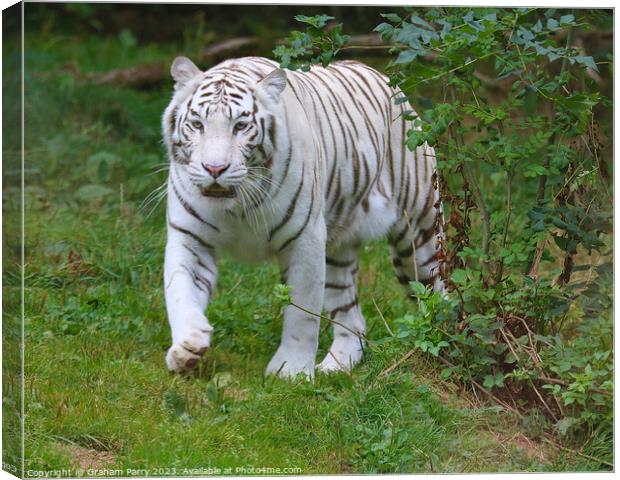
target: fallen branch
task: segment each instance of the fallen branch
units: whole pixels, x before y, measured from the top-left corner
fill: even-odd
[[[82,78],[100,85],[114,85],[124,87],[142,88],[151,86],[169,77],[169,72],[170,62],[161,61],[157,61],[128,68],[112,70],[108,72],[99,72],[79,74]],[[225,40],[221,42],[211,45],[202,50],[197,59],[198,64],[212,64],[223,60],[229,57],[233,54],[238,54],[249,46],[258,44],[260,40],[258,37],[240,37]],[[74,66],[73,70],[77,70]]]
[[[105,72],[80,73],[75,64],[66,68],[84,79],[100,85],[114,85],[124,87],[143,88],[152,86],[168,78],[170,62],[166,61],[156,61],[127,68],[117,69]],[[207,67],[234,56],[255,55],[270,50],[274,43],[273,39],[254,37],[240,37],[225,40],[209,46],[202,50],[196,59],[197,63]],[[350,45],[345,48],[349,50],[376,48],[384,49],[389,46],[382,41],[377,33],[367,35],[354,35],[350,37]],[[285,40],[277,40],[275,44],[281,44]]]

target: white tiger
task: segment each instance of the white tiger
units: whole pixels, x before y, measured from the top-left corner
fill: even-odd
[[[323,371],[349,370],[363,358],[365,323],[357,297],[358,253],[361,243],[387,234],[398,279],[403,285],[416,278],[442,291],[443,285],[438,269],[442,256],[442,207],[434,178],[435,154],[427,145],[411,152],[403,145],[412,123],[404,119],[403,112],[412,109],[407,102],[395,105],[397,91],[388,87],[386,78],[368,66],[354,61],[339,61],[326,68],[314,67],[308,72],[285,72],[269,59],[251,57],[228,60],[203,73],[186,57],[176,57],[171,68],[176,91],[163,116],[163,136],[170,160],[167,212],[167,241],[164,270],[165,296],[173,343],[165,358],[169,369],[178,373],[193,368],[210,345],[213,328],[204,313],[216,283],[216,251],[226,251],[236,258],[249,261],[275,258],[291,291],[292,304],[285,309],[281,343],[265,372],[289,378],[301,373],[313,378],[318,344],[320,319],[314,314],[326,309],[334,323],[334,338],[328,354],[317,367]]]

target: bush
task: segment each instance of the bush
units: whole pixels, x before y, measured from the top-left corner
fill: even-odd
[[[385,21],[376,27],[393,58],[386,68],[392,86],[401,90],[420,113],[406,112],[415,127],[408,131],[407,146],[412,150],[426,142],[437,149],[440,184],[446,213],[450,298],[426,291],[421,284],[411,284],[418,306],[398,321],[397,340],[436,357],[442,376],[477,389],[519,412],[538,407],[554,424],[556,433],[590,443],[595,438],[612,441],[612,363],[611,186],[604,138],[599,125],[609,120],[611,103],[601,90],[611,55],[588,56],[575,35],[590,31],[593,22],[609,23],[611,17],[598,13],[531,9],[405,8],[403,12],[383,14]],[[328,64],[339,52],[350,47],[340,25],[334,27],[327,16],[297,18],[308,26],[304,32],[294,32],[287,43],[273,51],[285,68],[308,70],[315,63]]]

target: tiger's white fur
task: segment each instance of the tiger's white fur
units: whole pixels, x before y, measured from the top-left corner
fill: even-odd
[[[348,370],[362,359],[365,324],[357,299],[357,260],[360,243],[388,234],[394,265],[400,282],[406,284],[416,277],[438,289],[444,288],[438,271],[441,258],[441,205],[434,179],[435,155],[427,145],[411,152],[404,146],[406,131],[414,126],[402,116],[411,107],[407,102],[395,105],[396,91],[388,87],[386,78],[366,65],[351,61],[338,62],[326,68],[315,67],[309,72],[283,72],[271,60],[255,57],[228,60],[203,73],[188,58],[178,57],[170,69],[175,82],[175,93],[163,116],[163,135],[170,159],[167,214],[168,232],[164,271],[166,305],[172,333],[172,345],[166,356],[168,369],[179,372],[191,369],[210,345],[212,329],[204,313],[216,282],[216,252],[225,250],[238,259],[252,261],[276,258],[284,281],[291,286],[293,305],[286,307],[281,343],[265,371],[289,378],[300,373],[313,377],[319,334],[319,318],[311,313],[325,309],[334,321],[334,339],[328,354],[318,367],[323,371]]]

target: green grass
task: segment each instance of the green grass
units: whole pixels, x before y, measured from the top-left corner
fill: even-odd
[[[172,376],[165,368],[164,355],[170,341],[162,290],[162,268],[166,218],[162,206],[139,208],[146,195],[165,180],[165,172],[155,172],[165,160],[159,132],[159,118],[171,94],[171,85],[144,92],[81,84],[59,67],[68,60],[93,69],[112,67],[120,39],[88,39],[76,44],[60,38],[54,48],[46,48],[48,37],[27,39],[31,50],[26,102],[27,133],[25,426],[26,471],[68,468],[76,461],[74,452],[109,452],[107,468],[150,469],[151,474],[187,475],[185,468],[240,467],[298,468],[302,474],[333,473],[542,471],[592,469],[587,460],[558,452],[542,442],[536,416],[524,422],[439,378],[439,372],[419,354],[381,375],[408,351],[401,343],[380,340],[390,337],[373,302],[390,323],[412,307],[391,272],[386,246],[381,242],[365,247],[361,263],[361,301],[375,346],[351,375],[318,376],[315,382],[288,382],[262,375],[278,344],[281,320],[279,304],[272,293],[279,276],[273,264],[246,266],[221,258],[219,286],[207,313],[216,330],[213,345],[197,373],[188,377]],[[156,58],[169,59],[172,45],[131,50],[122,61],[127,64]],[[330,339],[329,326],[323,325],[319,355],[324,355]],[[5,185],[5,195],[18,194],[18,184]]]

